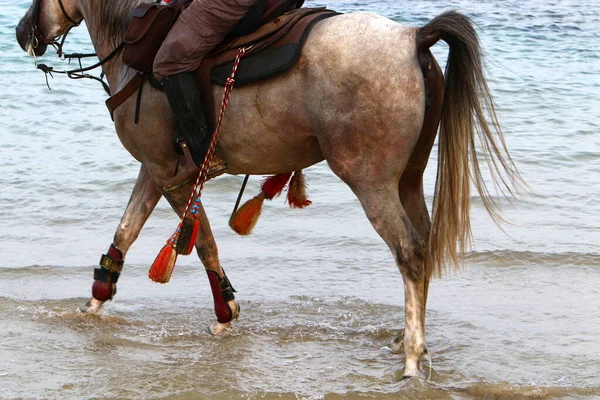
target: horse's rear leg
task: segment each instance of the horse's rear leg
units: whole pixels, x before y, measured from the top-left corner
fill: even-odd
[[[381,102],[377,93],[361,99],[366,106],[356,109],[346,116],[349,111],[330,112],[338,117],[336,123],[327,124],[327,134],[322,134],[319,140],[322,151],[333,172],[349,185],[360,201],[365,212],[374,228],[391,250],[404,281],[405,303],[405,326],[404,345],[406,356],[404,377],[423,376],[420,360],[427,352],[424,337],[425,271],[424,265],[425,243],[413,225],[407,212],[401,203],[398,188],[400,179],[407,166],[412,151],[417,144],[423,121],[423,101],[418,97],[423,95],[416,86],[416,93],[403,93],[405,97]],[[378,110],[381,114],[374,114],[372,110]],[[413,82],[418,82],[418,75]],[[415,101],[407,102],[407,98]]]
[[[404,377],[418,377],[423,376],[420,359],[428,353],[424,338],[425,270],[424,264],[425,244],[412,223],[400,200],[398,189],[399,174],[395,171],[403,169],[402,156],[379,151],[380,158],[378,163],[368,163],[369,168],[364,168],[360,158],[341,157],[341,153],[331,155],[328,159],[331,169],[348,184],[358,198],[371,224],[390,249],[403,278],[405,298],[405,315],[404,346],[406,358]]]
[[[414,228],[417,232],[423,244],[423,250],[425,253],[430,231],[431,223],[423,192],[422,180],[415,176],[411,176],[409,180],[405,174],[399,185],[399,194],[402,205]],[[422,283],[423,289],[423,301],[422,305],[423,309],[422,313],[423,323],[423,327],[425,327],[426,308],[428,291],[431,274],[426,262],[425,258],[423,267],[424,271]],[[391,342],[390,346],[394,352],[404,352],[404,347],[405,331],[401,330],[400,334]]]
[[[384,187],[358,189],[353,188],[359,199],[368,218],[375,229],[389,247],[393,254],[404,281],[405,303],[405,316],[404,347],[406,355],[406,363],[404,373],[404,377],[412,377],[423,376],[420,360],[426,354],[424,317],[425,309],[425,276],[424,258],[425,244],[412,223],[399,198],[396,185],[388,185]]]
[[[137,238],[143,226],[159,201],[162,195],[152,180],[146,167],[142,165],[127,207],[115,233],[114,240],[107,253],[101,259],[100,268],[96,269],[94,276],[95,281],[92,287],[92,297],[85,306],[79,309],[84,312],[97,312],[106,301],[112,299],[116,292],[116,283],[122,268],[124,258],[129,248]]]
[[[201,203],[199,211],[200,230],[195,244],[198,255],[204,265],[210,284],[213,296],[215,313],[218,321],[209,327],[212,334],[219,334],[224,332],[231,327],[231,322],[238,317],[240,309],[233,293],[234,291],[220,263],[217,246],[209,222],[202,204]],[[180,217],[183,213],[192,189],[192,185],[187,185],[175,191],[165,193],[165,197]]]
[[[423,185],[423,177],[437,133],[440,121],[444,98],[445,86],[443,74],[437,62],[428,49],[419,58],[426,81],[428,100],[428,106],[425,113],[423,125],[416,145],[412,152],[408,163],[403,173],[398,186],[398,190],[401,202],[414,227],[424,242],[428,244],[431,227],[431,221],[425,200]],[[425,265],[423,317],[425,318],[429,284],[432,273],[432,266],[426,259]],[[404,331],[392,342],[392,348],[396,351],[403,351]]]

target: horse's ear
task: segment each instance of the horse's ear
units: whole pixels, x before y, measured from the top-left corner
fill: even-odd
[[[262,191],[260,194],[245,203],[230,217],[229,224],[232,230],[233,230],[240,235],[249,235],[252,231],[258,220],[261,214],[263,205],[265,198]]]

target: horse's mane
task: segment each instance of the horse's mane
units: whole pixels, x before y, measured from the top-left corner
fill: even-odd
[[[88,20],[93,19],[97,27],[102,31],[104,39],[110,42],[114,47],[120,43],[131,18],[130,15],[132,10],[139,4],[145,2],[150,2],[153,0],[87,0],[88,16]]]

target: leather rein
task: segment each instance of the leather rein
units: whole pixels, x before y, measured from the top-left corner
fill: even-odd
[[[66,38],[71,29],[80,25],[84,18],[79,21],[75,21],[67,12],[62,1],[58,0],[59,5],[64,17],[72,24],[62,36],[54,39],[45,39],[45,35],[41,33],[38,27],[42,0],[34,0],[32,16],[32,22],[30,36],[30,40],[34,49],[38,46],[40,42],[52,46],[56,49],[59,58],[66,59],[78,59],[80,68],[66,71],[59,71],[45,64],[38,64],[36,60],[36,67],[45,73],[46,77],[46,83],[49,89],[48,75],[53,77],[52,73],[58,73],[67,75],[70,79],[79,79],[86,78],[95,80],[101,83],[106,93],[110,95],[110,89],[108,85],[104,80],[104,72],[101,73],[99,77],[83,73],[99,67],[114,58],[123,48],[124,42],[120,43],[109,55],[95,64],[84,68],[81,63],[81,58],[96,57],[97,53],[81,53],[63,54],[63,46]]]

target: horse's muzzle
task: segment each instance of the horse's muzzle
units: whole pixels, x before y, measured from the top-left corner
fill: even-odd
[[[16,28],[16,37],[19,44],[22,49],[30,55],[41,56],[46,52],[47,47],[46,43],[40,41],[32,35],[32,28],[30,22],[26,22],[25,16],[19,23]]]

